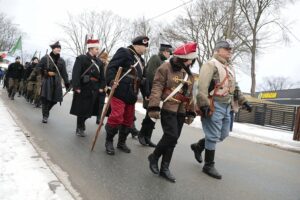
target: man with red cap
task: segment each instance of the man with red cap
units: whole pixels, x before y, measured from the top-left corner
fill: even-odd
[[[105,89],[104,69],[104,65],[102,61],[97,57],[99,53],[99,40],[93,39],[89,39],[87,42],[87,47],[88,51],[85,55],[81,55],[77,57],[73,67],[72,78],[72,83],[74,92],[72,104],[70,114],[77,116],[77,120],[76,135],[82,137],[86,137],[85,128],[85,123],[86,119],[92,116],[99,116],[99,111],[100,101],[99,99],[101,94],[105,94],[104,87]]]
[[[170,172],[169,167],[175,146],[180,135],[184,123],[191,124],[196,115],[193,100],[193,88],[194,78],[190,69],[197,57],[197,43],[191,42],[178,47],[173,53],[174,57],[170,59],[170,62],[163,63],[156,71],[149,100],[148,111],[148,116],[154,120],[161,118],[161,123],[163,131],[163,135],[156,147],[153,153],[149,155],[148,159],[150,163],[150,169],[154,174],[158,174],[163,177],[172,182],[176,182],[175,178]],[[159,157],[162,157],[161,166],[159,170],[158,163]]]
[[[41,91],[42,109],[42,113],[43,117],[42,122],[47,123],[49,115],[51,108],[58,102],[62,103],[63,98],[63,94],[61,80],[63,79],[66,88],[68,89],[70,85],[66,68],[65,60],[60,56],[61,48],[59,41],[58,41],[50,46],[52,50],[50,55],[45,55],[37,65],[42,70],[43,74],[43,79]]]

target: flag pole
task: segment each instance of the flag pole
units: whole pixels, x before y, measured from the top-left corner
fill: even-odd
[[[22,40],[22,36],[20,36],[21,47],[21,51],[22,63],[24,66],[24,62],[23,49]]]

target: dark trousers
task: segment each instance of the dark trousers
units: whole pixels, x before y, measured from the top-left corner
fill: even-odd
[[[155,127],[155,122],[151,120],[151,119],[148,114],[148,112],[147,110],[145,117],[142,122],[142,126],[140,130],[140,134],[145,137],[150,138],[151,138],[153,130]]]
[[[162,110],[161,113],[161,123],[163,131],[163,135],[154,151],[154,155],[159,158],[161,155],[168,154],[172,154],[175,147],[177,143],[177,141],[180,136],[185,119],[185,115],[180,113],[176,113],[164,110]]]
[[[48,100],[44,98],[42,98],[42,111],[43,117],[47,117],[48,119],[50,112],[50,111],[52,108],[57,102],[53,102]]]
[[[230,131],[231,133],[233,129],[234,115],[234,111],[230,111],[230,120],[231,118],[230,125]]]

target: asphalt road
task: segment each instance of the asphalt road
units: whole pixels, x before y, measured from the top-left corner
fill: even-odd
[[[202,166],[196,162],[190,149],[190,144],[198,140],[203,134],[200,129],[184,126],[182,134],[175,151],[171,165],[171,170],[177,179],[175,184],[153,175],[148,168],[147,157],[154,149],[142,147],[137,141],[129,137],[128,145],[132,150],[131,155],[116,150],[116,156],[106,155],[104,147],[105,134],[103,129],[94,152],[90,152],[91,143],[96,129],[95,118],[87,120],[87,138],[82,138],[75,136],[75,117],[69,114],[72,95],[67,95],[62,106],[56,105],[51,112],[48,124],[41,124],[41,109],[37,109],[27,103],[24,98],[16,97],[14,101],[8,100],[5,90],[0,90],[0,98],[4,99],[5,103],[26,128],[30,132],[31,138],[43,151],[47,152],[52,162],[58,165],[67,173],[74,188],[80,193],[82,198],[88,200],[119,200],[123,199],[134,200],[155,200],[159,199],[166,200],[242,200],[300,200],[300,154],[242,140],[233,138],[229,138],[217,146],[216,167],[223,176],[222,180],[213,179],[202,173]],[[152,140],[156,142],[160,139],[162,133],[160,125],[158,123]],[[139,129],[143,115],[137,113],[137,126]]]

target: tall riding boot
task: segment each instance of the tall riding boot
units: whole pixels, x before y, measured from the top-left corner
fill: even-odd
[[[133,139],[134,138],[137,136],[138,136],[139,132],[136,128],[135,124],[134,122],[132,128],[129,128],[129,132],[131,133]]]
[[[84,133],[85,129],[85,118],[83,117],[79,117],[79,115],[77,118],[77,122],[76,135],[81,137],[85,137],[86,135],[85,131]]]
[[[96,116],[96,124],[99,125],[100,121],[100,116]]]
[[[42,122],[44,123],[48,123],[47,122],[49,116],[48,103],[47,102],[43,102],[42,105],[42,112],[43,118]]]
[[[129,133],[129,128],[124,126],[125,125],[121,125],[120,129],[119,130],[119,135],[117,147],[119,149],[126,153],[130,153],[131,151],[126,144],[126,140]]]
[[[114,136],[118,133],[119,128],[118,127],[114,127],[114,128],[107,124],[105,125],[106,135],[106,140],[105,144],[106,152],[108,155],[114,155],[115,153],[114,147],[113,144],[113,140]]]
[[[149,129],[147,135],[145,136],[145,140],[149,147],[156,147],[156,143],[155,145],[151,140],[153,129]]]
[[[201,155],[203,151],[205,148],[205,138],[203,138],[199,140],[198,143],[191,144],[191,148],[194,152],[195,158],[199,163],[202,163],[203,162],[202,155]]]
[[[155,124],[150,118],[147,117],[143,120],[141,129],[139,133],[138,137],[140,144],[144,145],[145,146],[155,147],[156,146],[155,144],[151,142],[151,138],[152,134]]]
[[[215,150],[209,150],[205,149],[205,165],[203,167],[203,172],[212,177],[218,179],[222,179],[222,175],[216,170],[214,166],[215,162],[214,163]]]
[[[12,92],[10,98],[12,100],[14,100],[15,92]]]
[[[155,149],[153,153],[148,156],[149,166],[150,170],[155,174],[159,174],[159,172],[158,161],[161,156],[163,153],[164,152],[161,146],[158,145]]]
[[[158,174],[163,177],[169,181],[174,182],[175,184],[176,180],[176,179],[172,174],[169,169],[169,167],[173,153],[174,148],[168,148],[164,153],[162,159],[160,173]]]

